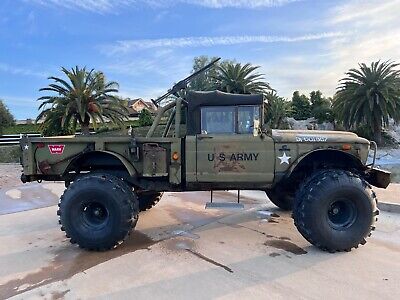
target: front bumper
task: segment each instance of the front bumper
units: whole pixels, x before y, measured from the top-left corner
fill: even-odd
[[[376,187],[381,188],[387,188],[391,181],[391,172],[384,170],[376,168],[368,168],[366,171],[366,178],[367,182]]]

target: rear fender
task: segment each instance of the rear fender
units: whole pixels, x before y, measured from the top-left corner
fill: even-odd
[[[117,159],[124,167],[130,176],[132,177],[136,176],[137,172],[133,165],[123,156],[117,153],[109,151],[105,151],[104,150],[100,151],[93,151],[85,153],[75,158],[68,166],[64,174],[65,175],[74,168],[74,166],[90,159],[97,154],[109,155],[109,156]]]

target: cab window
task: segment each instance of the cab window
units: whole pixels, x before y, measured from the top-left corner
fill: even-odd
[[[259,124],[260,110],[259,106],[223,106],[201,107],[201,134],[253,134],[255,129],[257,130]]]
[[[258,106],[239,106],[237,107],[238,123],[238,129],[237,133],[242,134],[253,134],[254,130],[258,128],[259,122],[259,113],[260,111]]]
[[[210,134],[212,133],[221,134],[235,133],[235,108],[227,106],[215,106],[211,107],[201,107],[201,134]]]

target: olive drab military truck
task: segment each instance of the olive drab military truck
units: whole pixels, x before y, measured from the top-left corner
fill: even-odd
[[[238,95],[223,93],[218,91],[204,92],[185,91],[188,82],[199,73],[195,73],[178,83],[167,93],[153,103],[159,105],[158,114],[145,137],[128,135],[122,136],[97,136],[99,135],[38,138],[23,137],[21,141],[23,173],[21,180],[27,182],[47,180],[65,182],[67,188],[60,199],[58,212],[61,227],[71,242],[90,250],[106,250],[118,246],[136,225],[140,211],[149,209],[159,201],[163,192],[170,191],[178,192],[238,189],[243,190],[264,190],[274,204],[285,210],[293,210],[294,223],[299,231],[309,242],[326,251],[348,251],[364,243],[372,231],[378,214],[376,194],[372,191],[372,186],[386,188],[390,181],[390,173],[373,167],[375,163],[367,164],[367,159],[370,151],[376,153],[376,144],[349,132],[328,131],[270,130],[264,127],[263,95]],[[161,121],[164,125],[163,133],[155,136]],[[177,96],[174,100],[161,105],[172,94]],[[205,72],[214,62],[198,72]],[[170,116],[165,124],[165,115]]]

